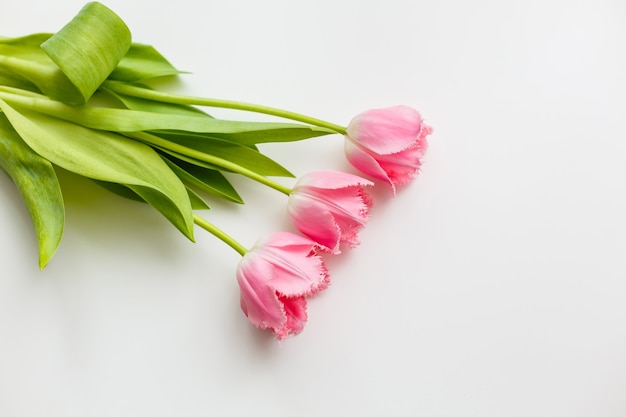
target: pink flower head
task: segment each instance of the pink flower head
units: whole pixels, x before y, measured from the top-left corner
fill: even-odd
[[[345,151],[347,158],[354,167],[374,178],[387,182],[395,194],[395,187],[409,182],[420,168],[422,160],[427,148],[427,136],[432,133],[432,128],[424,123],[419,111],[407,106],[396,106],[387,108],[368,110],[354,117],[347,128]]]
[[[249,320],[257,327],[273,331],[278,339],[282,340],[291,334],[296,334],[301,332],[307,320],[306,299],[327,287],[329,283],[329,275],[321,257],[315,253],[316,243],[306,237],[287,232],[275,232],[257,242],[255,246],[243,256],[236,273],[240,291],[241,308]]]
[[[337,171],[317,171],[304,175],[299,179],[290,195],[288,203],[288,212],[292,222],[299,231],[319,244],[323,250],[334,253],[339,253],[339,246],[343,241],[353,247],[359,244],[357,233],[366,224],[368,217],[368,210],[372,203],[370,196],[365,192],[364,187],[373,185],[372,182],[355,175]]]

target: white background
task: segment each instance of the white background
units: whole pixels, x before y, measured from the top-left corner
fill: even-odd
[[[8,177],[0,174],[0,416],[356,416],[626,416],[626,205],[625,195],[626,162],[626,4],[620,0],[437,1],[433,0],[183,1],[160,2],[111,0],[106,3],[129,24],[135,41],[155,45],[176,67],[193,72],[167,88],[184,93],[265,103],[346,124],[361,110],[404,103],[419,109],[435,130],[421,176],[392,199],[382,183],[374,188],[376,203],[358,248],[328,261],[334,284],[309,304],[309,322],[303,333],[281,343],[251,325],[240,311],[235,277],[238,254],[199,229],[196,244],[190,243],[151,208],[110,195],[85,180],[62,174],[67,210],[66,232],[59,251],[44,272],[37,269],[36,243],[27,212]],[[235,177],[248,204],[240,208],[216,201],[206,216],[250,247],[262,233],[287,228],[283,195]],[[25,1],[5,3],[0,16],[1,36],[57,31],[83,6],[83,1]],[[344,159],[342,137],[331,136],[297,144],[262,148],[298,175],[323,167],[354,172]],[[255,119],[248,114],[214,111],[217,116]]]

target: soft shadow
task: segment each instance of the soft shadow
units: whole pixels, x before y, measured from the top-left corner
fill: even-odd
[[[57,167],[57,172],[61,186],[66,209],[66,220],[65,233],[76,238],[88,238],[89,244],[110,251],[112,247],[122,250],[131,250],[141,257],[152,257],[157,256],[161,259],[175,259],[184,248],[179,242],[188,240],[179,231],[154,208],[145,203],[128,199],[115,194],[90,180]]]

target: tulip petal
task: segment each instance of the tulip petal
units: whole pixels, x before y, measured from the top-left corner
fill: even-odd
[[[356,140],[363,146],[378,154],[391,154],[399,152],[412,146],[422,127],[423,121],[419,112],[411,107],[402,105],[386,108],[368,110],[355,117],[350,123],[347,129],[347,136]]]
[[[360,185],[373,185],[372,182],[359,176],[339,171],[329,171],[316,171],[302,176],[298,181],[294,189],[299,188],[312,187],[326,190],[343,188]]]
[[[345,153],[348,160],[354,167],[373,178],[383,181],[389,184],[395,192],[394,184],[390,177],[377,160],[376,157],[369,153],[354,142],[346,138],[345,145]]]
[[[289,196],[288,208],[288,212],[295,227],[302,233],[312,239],[321,246],[323,250],[336,254],[339,253],[339,246],[341,235],[341,231],[337,223],[327,208],[324,202],[311,199],[308,195],[294,192]]]
[[[292,246],[299,247],[310,248],[316,244],[310,240],[303,236],[288,232],[274,232],[260,239],[254,246],[254,248],[261,247],[283,248],[288,251]]]
[[[302,331],[308,318],[306,310],[307,304],[305,297],[300,297],[290,298],[278,295],[278,297],[282,304],[286,320],[283,326],[275,330],[276,335],[279,340],[286,338],[290,334],[297,334]]]
[[[378,162],[389,178],[394,185],[402,185],[408,183],[414,176],[420,167],[421,165],[421,157],[424,151],[416,146],[405,150],[396,154],[378,157]]]
[[[311,253],[310,246],[305,251],[299,250],[297,251],[291,250],[288,258],[283,254],[275,252],[270,252],[275,269],[273,277],[269,281],[269,285],[274,288],[277,292],[287,297],[304,296],[311,296],[328,286],[328,273],[321,259],[313,253]]]
[[[340,253],[339,247],[340,243],[347,243],[352,247],[359,245],[358,232],[367,222],[369,208],[372,203],[370,196],[364,190],[364,186],[374,185],[372,182],[358,176],[346,173],[334,171],[315,171],[300,178],[290,195],[288,205],[288,212],[295,227],[302,233],[317,242],[324,250],[336,254]]]
[[[306,306],[306,298],[326,288],[329,283],[328,272],[321,258],[313,251],[317,244],[306,237],[286,232],[278,232],[260,240],[252,249],[245,254],[237,269],[237,278],[240,288],[241,308],[252,324],[260,328],[272,330],[278,339],[282,340],[291,334],[296,334],[302,331],[307,319]]]
[[[267,285],[266,279],[258,279],[258,277],[270,278],[273,274],[273,270],[272,265],[259,257],[245,255],[241,262],[237,273],[237,277],[240,288],[240,301],[242,310],[249,320],[251,322],[258,327],[268,329],[274,329],[282,327],[285,320],[285,315],[281,304],[276,295],[275,290]]]
[[[363,187],[354,187],[353,193],[348,194],[339,190],[330,190],[326,191],[325,196],[327,200],[332,201],[332,205],[329,205],[328,208],[332,215],[341,232],[340,242],[348,243],[350,247],[355,247],[359,244],[358,233],[367,223],[369,212],[369,208],[372,204],[372,200],[368,194],[364,192]]]

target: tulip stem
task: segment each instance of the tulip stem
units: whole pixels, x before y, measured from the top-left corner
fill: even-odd
[[[270,115],[307,124],[325,128],[332,130],[339,134],[346,135],[346,127],[322,120],[286,110],[256,104],[220,99],[177,95],[131,85],[117,81],[112,81],[108,80],[103,85],[105,88],[118,93],[149,100],[165,102],[173,104],[192,105],[240,110]]]
[[[213,235],[221,240],[232,248],[236,251],[242,256],[246,254],[248,250],[242,245],[230,236],[220,229],[205,219],[195,214],[193,215],[194,223],[196,224]]]
[[[144,132],[127,133],[127,136],[136,139],[154,146],[170,150],[214,165],[247,177],[260,183],[268,186],[288,196],[292,193],[292,189],[255,172],[225,159],[176,144],[158,136]]]

